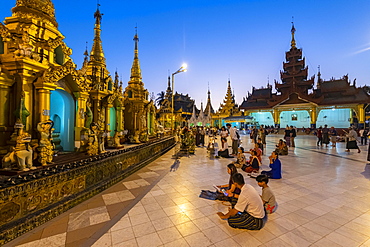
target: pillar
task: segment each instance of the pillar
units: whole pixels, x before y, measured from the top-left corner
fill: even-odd
[[[81,128],[85,127],[85,113],[87,108],[86,105],[87,101],[89,96],[87,92],[75,92],[74,95],[76,99],[76,103],[77,105],[76,110],[77,108],[76,115],[76,127]]]
[[[353,117],[353,112],[357,110],[356,108],[350,108],[350,112],[349,117],[350,121],[348,122],[350,122],[350,126],[352,126],[354,124]]]
[[[98,123],[99,121],[100,114],[101,110],[100,100],[98,99],[94,99],[93,102],[93,122],[94,122]],[[101,125],[100,128],[102,127]]]
[[[116,107],[116,119],[117,123],[116,130],[119,131],[123,131],[123,117],[122,115],[123,111],[123,107],[119,106],[120,107]]]
[[[11,86],[14,82],[12,80],[8,80],[0,75],[0,128],[0,146],[2,146],[6,145],[6,142],[9,138],[11,134],[10,127],[10,123],[9,119],[11,115],[11,108],[9,97],[11,93]]]
[[[364,104],[360,104],[358,105],[357,106],[357,111],[358,125],[358,129],[363,129],[365,126],[365,106]]]
[[[50,119],[50,97],[51,93],[50,90],[46,89],[39,89],[37,90],[38,96],[38,108],[39,118],[39,122],[45,121],[49,119]]]
[[[277,109],[274,109],[272,113],[274,121],[275,128],[280,128],[280,115],[281,111]]]
[[[310,126],[312,129],[316,129],[316,124],[319,111],[318,111],[317,107],[313,107],[309,110],[310,120]]]
[[[9,116],[10,104],[9,106],[10,100],[9,101],[10,91],[10,86],[0,84],[0,126],[8,127],[9,123]]]
[[[105,131],[108,133],[110,133],[111,129],[110,118],[110,108],[114,107],[113,106],[112,104],[106,104],[108,105],[104,106],[106,110],[105,111]],[[110,134],[108,134],[108,138],[110,138]]]
[[[77,103],[76,110],[77,108],[75,119],[76,119],[75,126],[75,147],[79,148],[85,144],[80,142],[82,141],[87,141],[86,133],[84,133],[86,129],[85,126],[87,105],[86,107],[89,94],[86,92],[75,92],[74,95],[76,99],[76,105]]]

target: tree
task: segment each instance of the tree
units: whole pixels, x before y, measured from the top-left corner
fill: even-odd
[[[165,93],[166,92],[162,91],[156,95],[158,96],[155,101],[158,106],[160,106],[163,102],[165,98]]]

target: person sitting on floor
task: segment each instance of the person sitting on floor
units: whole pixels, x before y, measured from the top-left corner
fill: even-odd
[[[225,214],[221,212],[216,213],[222,219],[227,219],[230,227],[235,228],[251,230],[260,230],[264,225],[267,219],[264,208],[263,203],[257,191],[249,184],[245,184],[243,175],[239,173],[233,175],[233,179],[235,186],[241,190],[238,200],[234,208],[229,209],[229,211]]]
[[[258,172],[260,167],[260,163],[255,150],[251,150],[250,153],[251,153],[250,160],[245,163],[247,164],[242,166],[242,170],[246,172],[247,173]]]
[[[237,160],[234,162],[232,163],[238,168],[242,168],[246,163],[246,158],[244,154],[244,148],[240,146],[238,149]]]
[[[259,147],[259,145],[257,142],[255,145],[254,143],[254,147],[253,149],[249,149],[251,150],[246,152],[247,153],[251,153],[252,150],[256,152],[256,155],[261,165],[262,161],[262,151]]]
[[[276,149],[275,150],[276,154],[281,155],[288,155],[288,148],[284,140],[282,139],[280,139],[278,145],[276,145]]]
[[[218,156],[226,158],[234,158],[234,157],[229,155],[228,144],[226,139],[221,138],[222,146],[222,147],[218,152]]]
[[[216,186],[221,190],[224,189],[227,194],[228,198],[229,196],[228,200],[232,205],[233,207],[236,203],[240,193],[240,189],[235,186],[232,179],[233,175],[237,173],[237,170],[234,164],[232,163],[227,166],[227,171],[229,175],[230,173],[229,183],[225,185]]]
[[[267,214],[270,214],[275,212],[278,206],[275,197],[273,193],[268,185],[269,178],[265,175],[260,175],[258,176],[257,176],[256,180],[259,186],[262,187],[262,193],[261,198],[265,208]]]
[[[265,174],[266,175],[270,178],[275,179],[280,179],[282,178],[281,171],[281,163],[276,152],[277,151],[273,151],[271,155],[272,156],[269,156],[270,163],[269,167],[272,169],[269,171],[262,171],[261,174]]]

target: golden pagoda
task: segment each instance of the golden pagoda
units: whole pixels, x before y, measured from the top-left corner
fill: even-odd
[[[121,132],[123,129],[123,104],[122,85],[120,88],[118,73],[115,73],[115,79],[114,83],[106,65],[106,61],[102,46],[101,35],[101,25],[102,15],[98,6],[94,16],[95,20],[93,45],[89,57],[86,49],[84,64],[80,71],[83,75],[84,74],[91,83],[91,89],[89,93],[80,96],[84,99],[84,105],[86,108],[86,117],[84,125],[85,128],[89,128],[91,123],[93,122],[98,124],[100,131],[104,131],[109,140],[114,136],[115,132]]]
[[[67,99],[73,99],[73,93],[87,90],[88,86],[83,77],[78,74],[70,57],[72,50],[63,42],[64,36],[57,30],[58,25],[55,19],[55,11],[51,0],[34,0],[24,1],[18,0],[12,11],[12,16],[5,18],[4,24],[0,23],[0,92],[0,132],[0,147],[5,149],[17,119],[21,120],[24,130],[31,134],[33,138],[37,137],[36,127],[39,122],[46,121],[52,117],[51,112],[52,103],[51,98],[52,91],[59,90],[68,95]],[[73,139],[74,121],[72,125],[66,126],[67,138]],[[75,147],[66,147],[70,150]]]
[[[156,109],[153,101],[148,100],[149,95],[148,91],[144,87],[144,83],[142,82],[142,78],[139,59],[138,54],[138,44],[139,40],[137,32],[133,39],[135,43],[134,52],[134,57],[133,64],[131,69],[131,73],[130,80],[127,87],[125,88],[124,95],[125,99],[124,103],[125,109],[125,129],[128,130],[128,137],[130,142],[137,143],[144,142],[148,140],[149,136],[154,136],[156,131],[155,121]]]
[[[63,41],[65,37],[60,33],[55,17],[54,6],[50,0],[30,0],[26,1],[18,0],[12,11],[12,16],[5,18],[4,24],[0,23],[0,105],[0,154],[6,154],[10,146],[15,146],[16,129],[20,128],[32,136],[32,143],[37,143],[40,138],[40,132],[37,125],[52,120],[52,140],[58,150],[69,151],[80,150],[87,142],[86,131],[92,121],[98,123],[101,131],[105,132],[108,139],[114,135],[114,131],[123,131],[123,102],[122,87],[118,86],[118,82],[113,82],[107,70],[100,37],[102,16],[98,8],[95,14],[94,43],[89,57],[85,51],[85,60],[81,70],[77,70],[75,64],[70,57],[72,51]]]
[[[226,95],[224,100],[222,104],[220,104],[220,108],[218,110],[215,114],[212,114],[212,119],[215,125],[220,127],[222,125],[223,119],[230,117],[235,117],[242,116],[242,112],[240,111],[238,106],[235,101],[235,98],[233,94],[231,88],[230,81],[229,79]]]

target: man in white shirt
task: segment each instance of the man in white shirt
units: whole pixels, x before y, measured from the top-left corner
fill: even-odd
[[[264,208],[263,203],[257,191],[249,184],[245,184],[243,175],[237,172],[232,178],[235,186],[241,190],[237,203],[233,209],[232,207],[226,215],[221,212],[217,213],[221,219],[227,219],[230,226],[234,228],[253,230],[259,230],[263,227],[266,220],[265,216],[266,216]]]
[[[226,125],[230,133],[230,137],[232,141],[232,155],[237,155],[238,151],[238,144],[239,142],[236,132],[237,131],[236,128],[231,128],[231,124],[229,123],[227,124]]]

